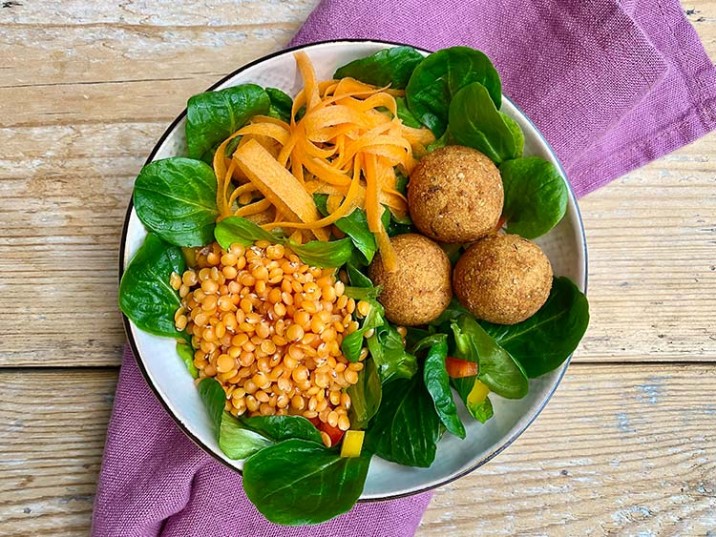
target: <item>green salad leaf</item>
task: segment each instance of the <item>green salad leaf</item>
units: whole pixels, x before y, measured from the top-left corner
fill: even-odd
[[[383,384],[387,384],[390,380],[402,378],[406,379],[414,376],[418,369],[416,356],[407,352],[401,336],[393,326],[386,322],[375,329],[373,336],[365,339],[370,353],[376,364]]]
[[[498,73],[489,59],[484,53],[465,46],[458,46],[440,50],[429,55],[416,67],[406,87],[407,102],[411,112],[439,138],[443,135],[447,128],[451,101],[460,90],[471,83],[479,82],[486,90],[495,110],[501,107],[501,83]]]
[[[198,384],[198,391],[213,424],[220,448],[225,455],[232,459],[243,459],[271,445],[271,441],[256,433],[243,427],[237,419],[224,411],[224,407],[226,399],[224,390],[215,378],[205,378]]]
[[[223,414],[226,399],[224,390],[218,381],[213,378],[204,378],[198,385],[198,391],[218,435],[219,428]]]
[[[323,268],[338,267],[344,265],[347,261],[351,259],[353,251],[353,242],[348,238],[332,241],[310,241],[301,245],[296,244],[291,241],[284,242],[303,262],[309,265]]]
[[[220,143],[240,128],[251,118],[256,115],[269,113],[271,102],[269,95],[262,87],[252,84],[246,84],[215,91],[211,91],[199,94],[190,98],[187,105],[187,115],[185,131],[189,157],[210,162],[213,157],[213,149]]]
[[[589,321],[589,305],[585,296],[572,281],[565,277],[559,277],[554,279],[549,298],[540,310],[527,320],[514,325],[499,325],[483,322],[485,331],[518,361],[529,377],[534,378],[553,370],[558,367],[573,353],[586,331]]]
[[[406,98],[399,96],[395,98],[397,111],[397,115],[404,125],[408,127],[415,128],[419,128],[423,127],[423,126],[419,119],[412,113],[408,107]]]
[[[355,287],[374,287],[373,283],[368,276],[367,276],[350,263],[346,264],[346,269],[351,285]]]
[[[464,439],[466,435],[465,429],[458,415],[457,410],[450,387],[450,380],[445,365],[448,349],[446,334],[439,334],[443,336],[440,340],[436,340],[430,347],[425,359],[423,373],[425,385],[434,403],[435,409],[440,420],[451,434]]]
[[[243,485],[248,498],[267,519],[274,523],[288,525],[314,524],[328,520],[351,509],[362,493],[370,462],[370,456],[366,454],[355,458],[345,458],[313,442],[299,439],[290,439],[264,449],[245,460],[243,471]]]
[[[194,351],[189,342],[183,341],[178,341],[176,347],[177,352],[179,356],[186,366],[190,374],[194,379],[198,378],[198,371],[194,364]]]
[[[568,201],[568,189],[560,173],[553,164],[539,157],[532,156],[509,160],[500,164],[500,171],[504,187],[504,204],[503,215],[507,222],[507,232],[518,234],[528,239],[533,239],[545,234],[561,221],[566,212]]]
[[[444,147],[449,144],[450,141],[449,130],[446,130],[443,135],[438,138],[434,141],[426,146],[426,151],[431,152]]]
[[[486,397],[482,402],[474,404],[468,404],[467,408],[471,415],[481,423],[485,423],[494,416],[494,409],[491,401],[489,397]]]
[[[359,329],[344,337],[341,345],[341,349],[346,359],[352,362],[356,362],[359,360],[360,352],[363,346],[365,334],[369,330],[379,327],[385,322],[384,317],[384,309],[378,302],[372,299],[366,299],[372,305],[370,310]]]
[[[407,188],[409,181],[409,176],[397,169],[395,172],[396,177],[395,190],[406,196],[407,196]]]
[[[180,248],[168,244],[153,233],[149,233],[144,242],[132,259],[122,277],[119,288],[119,308],[140,329],[154,335],[178,338],[182,335],[175,329],[174,314],[181,304],[178,293],[170,286],[169,282],[172,272],[179,274],[184,272],[186,265]]]
[[[247,247],[257,241],[264,240],[274,243],[280,242],[283,240],[272,233],[265,230],[253,222],[245,218],[236,216],[223,218],[216,226],[214,233],[216,240],[223,249],[228,249],[232,244],[237,243]]]
[[[225,158],[230,159],[232,158],[233,154],[236,150],[242,138],[241,136],[236,136],[229,141],[224,150]]]
[[[376,301],[382,290],[382,287],[356,287],[347,286],[345,289],[344,294],[350,298],[357,300]]]
[[[471,316],[472,314],[459,302],[457,298],[453,297],[447,307],[439,317],[430,323],[429,325],[438,329],[451,321],[456,320],[465,315]]]
[[[362,265],[366,265],[371,262],[378,248],[373,233],[369,230],[365,211],[359,208],[355,208],[349,215],[341,218],[335,222],[335,226],[344,233],[352,240],[353,244],[359,253],[357,260]],[[328,196],[325,194],[314,194],[313,198],[319,212],[323,217],[328,216],[327,201]]]
[[[334,75],[334,79],[349,77],[380,87],[389,86],[394,89],[404,89],[415,68],[424,59],[423,55],[413,48],[408,46],[400,46],[382,50],[370,56],[355,60],[339,68]]]
[[[236,243],[248,246],[259,240],[265,240],[273,243],[286,245],[306,264],[318,267],[339,267],[346,263],[352,257],[353,249],[352,241],[348,238],[335,241],[311,241],[301,245],[296,244],[285,238],[265,230],[258,225],[245,218],[235,216],[225,218],[218,223],[214,231],[215,238],[222,248],[227,249],[231,244]]]
[[[482,152],[497,164],[507,160],[517,158],[522,154],[524,138],[517,139],[515,133],[495,106],[486,87],[477,82],[473,82],[456,93],[450,104],[449,113],[449,129],[450,135],[458,144],[474,148]]]
[[[416,375],[411,379],[396,379],[384,385],[380,407],[365,438],[366,448],[384,459],[408,466],[429,467],[435,459],[436,446],[443,432],[441,422],[432,399],[424,384],[422,376]]]
[[[515,145],[519,154],[523,154],[522,153],[524,149],[525,139],[524,134],[522,130],[517,121],[512,118],[503,112],[499,112],[500,116],[510,130],[515,141]]]
[[[147,229],[154,232],[166,241],[177,246],[203,246],[211,242],[218,212],[216,204],[216,179],[212,168],[201,161],[180,157],[173,157],[152,162],[143,167],[135,182],[133,200],[137,215]]]
[[[241,419],[241,424],[245,427],[260,434],[265,437],[277,442],[295,438],[314,442],[323,445],[321,437],[319,432],[313,424],[307,419],[301,416],[291,416],[287,415],[283,416],[273,415],[275,416],[257,416]]]
[[[361,331],[360,329],[345,336],[341,344],[341,351],[349,362],[355,362],[359,361],[360,353],[363,346],[364,334],[365,330]]]
[[[412,221],[408,215],[401,217],[391,211],[385,211],[384,214],[389,214],[389,220],[386,230],[389,236],[392,237],[402,234],[411,233],[415,231],[412,224]]]
[[[327,204],[328,194],[314,193],[313,198],[315,204],[321,216],[325,217],[329,215],[329,212],[327,208]]]
[[[352,429],[365,429],[372,418],[377,412],[381,402],[382,396],[382,385],[377,369],[373,360],[369,358],[364,361],[364,368],[360,373],[358,379],[358,383],[349,387],[346,391],[350,397],[351,403],[349,414]]]
[[[520,399],[528,393],[529,386],[527,377],[521,366],[484,330],[472,316],[466,315],[451,323],[456,346],[455,355],[460,358],[478,363],[478,379],[488,386],[492,391],[501,396],[510,399]]]
[[[229,458],[235,460],[244,459],[272,445],[272,442],[259,434],[246,428],[242,427],[239,421],[228,413],[224,411],[220,422],[218,439],[219,447],[224,454]]]
[[[369,265],[378,249],[373,233],[368,228],[367,217],[365,211],[357,207],[348,215],[337,220],[335,224],[338,228],[350,238],[358,251],[362,254],[364,263]]]
[[[427,331],[412,327],[408,329],[408,337],[405,338],[410,341],[412,331],[412,339],[414,340],[419,337],[421,338],[415,342],[411,350],[412,353],[417,354],[420,350],[428,349],[440,345],[444,342],[447,344],[447,334],[438,332],[432,334]],[[446,349],[446,357],[447,355],[447,347]]]
[[[269,87],[265,89],[265,90],[269,97],[270,103],[268,115],[289,123],[291,118],[291,114],[293,103],[292,98],[280,89]]]

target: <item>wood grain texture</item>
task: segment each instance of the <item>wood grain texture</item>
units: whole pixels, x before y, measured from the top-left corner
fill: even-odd
[[[154,2],[18,1],[0,2],[0,241],[0,454],[0,536],[87,536],[95,486],[124,336],[116,304],[117,253],[123,219],[135,176],[159,136],[184,106],[187,99],[244,63],[285,46],[318,0],[205,0],[204,7],[161,0]],[[581,202],[590,249],[591,327],[564,382],[543,415],[515,444],[484,468],[439,490],[425,516],[417,537],[493,535],[716,535],[716,409],[712,395],[716,386],[716,136],[711,135],[592,194]],[[716,58],[716,0],[682,1],[711,58]],[[77,366],[112,366],[104,369],[81,369]],[[39,366],[59,366],[58,370],[30,369]]]
[[[716,381],[716,373],[712,367],[660,365],[606,366],[574,366],[543,414],[514,445],[487,465],[465,478],[439,489],[423,521],[418,537],[497,535],[563,535],[567,536],[608,535],[708,535],[716,526],[716,407],[712,397],[701,389]]]
[[[57,370],[52,372],[0,370],[0,453],[4,454],[0,462],[0,536],[55,535],[87,535],[97,479],[116,380],[116,372],[112,370],[74,370],[70,373]]]
[[[577,360],[600,360],[626,361],[639,360],[646,355],[650,361],[712,361],[716,356],[716,199],[716,136],[710,135],[698,142],[633,173],[586,197],[580,204],[585,224],[589,253],[589,298],[592,317],[589,330],[577,355]]]
[[[285,45],[316,1],[284,2],[212,2],[209,10],[169,9],[170,3],[95,4],[72,1],[63,3],[48,25],[43,4],[31,3],[0,9],[0,42],[7,53],[0,56],[0,102],[8,103],[0,117],[0,210],[4,231],[0,239],[0,287],[6,299],[0,315],[4,330],[0,338],[0,366],[118,365],[124,337],[116,304],[117,251],[124,214],[135,177],[158,137],[190,97],[238,66]],[[716,282],[713,248],[716,237],[716,201],[711,194],[716,180],[716,137],[710,136],[627,177],[581,201],[590,249],[590,297],[594,320],[575,361],[712,361],[716,355],[716,303],[710,292]],[[716,58],[716,2],[700,0],[690,15],[710,52]]]
[[[0,242],[0,286],[8,305],[0,313],[5,329],[0,338],[0,366],[25,366],[118,365],[124,334],[116,303],[118,252],[122,224],[135,178],[151,148],[174,117],[181,112],[188,97],[199,92],[244,63],[285,46],[316,1],[284,2],[211,2],[210,15],[196,15],[196,10],[175,10],[176,3],[87,6],[82,2],[64,2],[47,25],[47,8],[32,3],[0,9],[0,39],[4,53],[0,58],[0,102],[14,103],[0,114],[0,213],[4,227]],[[36,328],[30,336],[26,328],[31,324]]]
[[[438,491],[425,517],[418,537],[493,535],[638,535],[640,531],[652,531],[654,535],[704,535],[706,530],[716,528],[716,405],[711,394],[716,390],[716,372],[710,365],[574,365],[545,411],[524,435],[486,466]],[[84,535],[89,525],[94,490],[114,388],[115,372],[106,370],[42,371],[0,371],[0,484],[0,535]],[[38,404],[38,386],[51,387],[43,390]]]

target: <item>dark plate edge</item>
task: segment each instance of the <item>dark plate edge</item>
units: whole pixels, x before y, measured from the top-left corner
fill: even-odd
[[[430,491],[447,484],[467,475],[494,458],[510,446],[523,434],[542,412],[558,388],[571,362],[572,355],[562,364],[562,370],[553,388],[548,394],[541,405],[523,428],[518,431],[492,452],[479,460],[471,467],[438,483],[399,494],[395,494],[381,498],[358,499],[358,502],[370,503],[402,498]],[[135,340],[132,334],[129,318],[120,311],[126,336],[138,366],[146,382],[158,400],[184,434],[206,453],[225,466],[242,475],[242,471],[216,454],[203,444],[173,412],[151,380],[142,360]],[[243,71],[255,65],[285,53],[300,50],[309,46],[342,43],[376,43],[397,46],[411,46],[417,50],[428,53],[432,51],[411,45],[385,40],[351,38],[316,42],[305,45],[299,45],[279,50],[252,61],[236,69],[209,87],[205,91],[213,90]],[[541,140],[547,147],[558,165],[559,169],[569,189],[570,196],[575,206],[582,237],[582,247],[584,254],[585,271],[583,286],[586,295],[588,280],[588,253],[582,218],[576,196],[563,167],[552,147],[531,119],[515,103],[505,96],[505,97],[523,116],[530,123]],[[119,255],[119,282],[123,276],[126,241],[130,217],[133,209],[133,198],[130,198],[121,233]],[[144,166],[152,161],[161,146],[176,127],[186,117],[186,107],[171,123],[159,139],[145,161]]]

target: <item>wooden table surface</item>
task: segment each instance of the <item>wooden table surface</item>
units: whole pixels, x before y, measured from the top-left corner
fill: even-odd
[[[191,8],[176,2],[16,1],[0,2],[0,213],[2,217],[0,252],[0,535],[86,535],[124,336],[116,303],[118,252],[121,227],[134,180],[152,145],[192,96],[240,65],[285,46],[316,1],[207,0]],[[581,201],[590,252],[591,326],[556,396],[535,424],[507,451],[469,476],[438,490],[418,532],[418,536],[529,535],[716,535],[716,136],[711,135],[618,181]],[[716,0],[690,0],[683,3],[711,58],[716,59]]]

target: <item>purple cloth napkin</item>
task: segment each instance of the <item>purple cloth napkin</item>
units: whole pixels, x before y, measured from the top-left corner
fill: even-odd
[[[370,38],[402,42],[433,50],[459,44],[480,48],[493,59],[502,77],[505,91],[536,123],[555,148],[578,195],[582,195],[647,162],[680,147],[711,131],[716,126],[716,72],[676,0],[471,0],[385,0],[378,5],[366,0],[323,0],[297,35],[292,44],[343,38]],[[316,527],[288,528],[267,523],[245,497],[239,476],[201,451],[177,428],[146,385],[129,350],[124,356],[97,492],[92,534],[97,537],[187,536],[404,537],[413,535],[431,496],[426,494],[388,502],[359,504],[350,513]]]
[[[583,195],[644,164],[693,141],[716,127],[716,71],[677,0],[466,0],[385,0],[371,8],[369,1],[323,0],[293,40],[293,45],[340,38],[364,38],[400,42],[432,50],[457,45],[468,45],[482,50],[492,59],[503,81],[503,92],[525,111],[547,137],[561,160],[577,195]]]
[[[96,497],[92,536],[101,537],[195,537],[353,537],[368,536],[405,537],[413,535],[431,497],[423,495],[387,502],[357,504],[352,512],[320,525],[304,528],[295,528],[276,525],[266,521],[245,496],[239,475],[205,453],[180,431],[145,383],[131,352],[128,348],[124,354]]]

